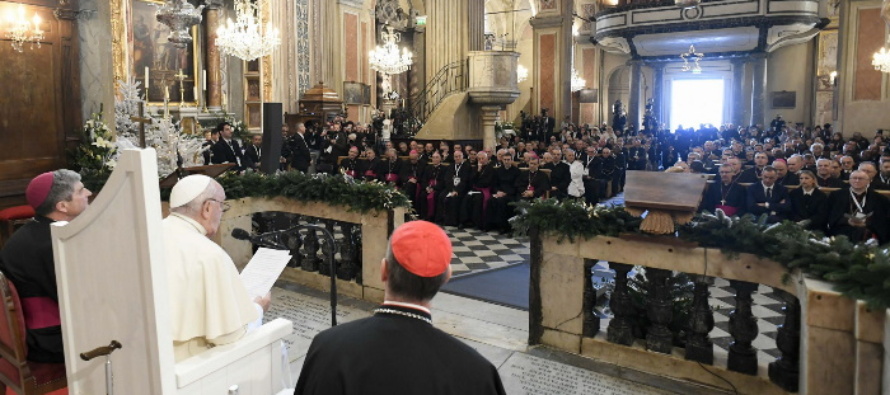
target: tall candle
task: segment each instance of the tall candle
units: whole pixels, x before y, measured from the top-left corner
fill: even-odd
[[[147,92],[148,89],[149,83],[149,68],[147,65],[144,69],[144,86]]]
[[[165,85],[165,95],[164,97],[165,101],[169,100],[169,87]]]
[[[206,69],[204,70],[202,70],[202,86],[204,91],[208,90],[207,89],[207,76]]]
[[[193,86],[193,93],[196,103],[198,100],[198,90],[196,86]]]

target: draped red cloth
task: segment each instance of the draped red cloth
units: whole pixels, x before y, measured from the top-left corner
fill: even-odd
[[[474,190],[479,191],[482,193],[483,197],[483,205],[482,212],[483,218],[486,218],[486,214],[488,202],[491,197],[491,188],[484,188],[474,187]]]

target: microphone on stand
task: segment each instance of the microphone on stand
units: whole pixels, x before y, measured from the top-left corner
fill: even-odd
[[[280,233],[277,231],[269,232],[265,234],[253,235],[241,228],[234,228],[231,234],[232,237],[238,240],[245,240],[262,247],[266,247],[276,249],[281,249],[288,250],[286,246],[274,239],[269,239],[269,237],[273,237]]]

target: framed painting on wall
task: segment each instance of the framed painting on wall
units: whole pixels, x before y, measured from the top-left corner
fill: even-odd
[[[132,4],[132,20],[129,38],[131,62],[129,75],[145,87],[145,71],[148,67],[150,80],[145,95],[147,102],[156,104],[164,101],[165,94],[169,94],[169,102],[183,101],[192,105],[196,103],[195,91],[198,66],[197,52],[199,37],[197,25],[191,29],[192,43],[184,48],[179,48],[167,40],[170,30],[167,26],[157,21],[155,17],[158,8],[164,2],[152,0],[134,0]],[[186,77],[181,81],[175,77],[181,72]]]
[[[771,108],[777,109],[784,108],[784,109],[796,107],[796,91],[776,91],[771,93]]]
[[[346,81],[343,82],[344,88],[344,104],[370,104],[370,86],[359,82]]]

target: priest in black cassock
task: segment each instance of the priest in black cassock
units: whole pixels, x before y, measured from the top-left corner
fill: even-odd
[[[550,189],[550,181],[548,175],[543,172],[539,171],[540,160],[537,156],[533,156],[528,159],[528,171],[521,174],[517,181],[517,189],[520,199],[527,200],[544,197]]]
[[[472,182],[461,207],[461,212],[458,227],[469,225],[473,226],[477,229],[484,230],[486,222],[487,209],[489,201],[493,193],[492,188],[495,181],[495,173],[496,169],[490,161],[488,154],[483,151],[476,155],[477,161]]]
[[[701,211],[714,212],[719,208],[727,215],[732,216],[741,216],[744,212],[746,205],[746,190],[744,186],[738,184],[735,179],[734,169],[727,165],[723,165],[719,169],[720,180],[708,185],[701,207]]]
[[[887,204],[887,199],[870,188],[868,183],[869,177],[865,172],[857,170],[850,174],[849,188],[843,188],[833,192],[829,196],[827,203],[828,214],[827,219],[828,234],[835,236],[844,235],[854,242],[862,242],[875,238],[882,244],[888,241]]]
[[[419,200],[419,205],[418,214],[420,218],[432,221],[436,220],[437,199],[437,194],[444,189],[447,166],[442,164],[441,155],[438,151],[434,151],[430,154],[431,164],[425,167],[420,182],[422,191]]]
[[[410,150],[408,161],[401,162],[399,178],[400,187],[412,202],[414,210],[419,213],[420,211],[420,200],[421,194],[420,181],[427,164],[420,159],[420,154],[415,150]]]
[[[340,325],[319,333],[313,340],[306,356],[294,395],[313,394],[336,395],[361,394],[365,395],[418,394],[465,395],[506,394],[495,367],[475,350],[433,326],[430,311],[430,302],[439,289],[450,278],[452,247],[447,234],[434,224],[424,221],[411,221],[393,231],[386,255],[381,264],[381,279],[384,284],[384,301],[371,317]]]
[[[358,159],[359,153],[358,147],[351,147],[348,152],[347,158],[342,160],[339,165],[340,172],[354,178],[361,178],[360,168],[361,170],[361,164]]]
[[[517,190],[516,185],[521,175],[520,170],[514,165],[512,155],[504,155],[502,158],[502,166],[495,171],[495,179],[492,189],[492,194],[488,208],[486,228],[506,232],[510,230],[508,219],[513,216],[513,207],[509,204],[516,200],[517,196]]]
[[[438,222],[448,226],[458,226],[461,206],[466,196],[472,181],[474,171],[471,165],[464,160],[464,155],[462,151],[456,150],[453,154],[454,163],[448,166],[445,176],[445,181],[442,185],[439,195],[437,214],[440,217]]]

